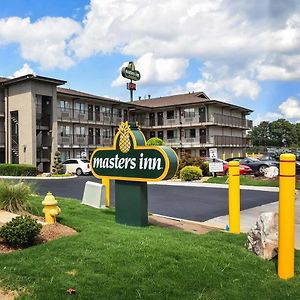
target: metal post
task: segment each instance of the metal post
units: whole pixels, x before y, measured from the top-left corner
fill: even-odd
[[[133,91],[134,90],[130,89],[130,100],[132,103],[133,99]],[[131,85],[132,84],[132,80],[130,80]]]
[[[235,161],[230,161],[229,164],[229,187],[228,191],[229,209],[229,231],[232,233],[239,234],[240,232],[240,175],[239,162]]]
[[[110,182],[109,178],[107,178],[103,177],[102,180],[102,184],[105,185],[105,190],[106,196],[105,194],[106,207],[108,207],[109,209],[110,205]]]
[[[296,177],[295,155],[291,154],[282,154],[280,157],[280,167],[279,190],[279,228],[278,251],[278,276],[282,279],[288,279],[294,276],[294,246],[295,234],[294,230],[295,224],[295,175]]]

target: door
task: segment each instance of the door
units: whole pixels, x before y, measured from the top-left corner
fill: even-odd
[[[206,150],[204,149],[200,149],[200,157],[206,157]]]
[[[162,141],[164,137],[163,131],[158,131],[158,139],[159,137]]]
[[[95,143],[96,145],[100,145],[100,128],[96,128],[95,131]]]
[[[93,120],[93,105],[88,105],[88,120]]]
[[[94,137],[93,139],[94,130],[93,128],[89,128],[88,131],[88,143],[89,145],[93,145],[94,143]]]
[[[199,110],[199,122],[201,123],[206,122],[206,108],[204,107],[200,107]]]
[[[206,143],[207,139],[206,133],[206,129],[204,128],[200,128],[200,143]]]
[[[96,121],[100,121],[100,106],[96,105],[95,106],[95,119]]]
[[[154,131],[150,131],[150,138],[156,137],[155,136],[155,132]]]
[[[154,113],[151,113],[149,114],[150,126],[155,126],[155,114]]]
[[[128,121],[128,111],[126,110],[124,110],[123,121],[125,121],[123,122]]]
[[[158,126],[162,126],[163,124],[163,112],[159,112],[157,113],[158,121]]]

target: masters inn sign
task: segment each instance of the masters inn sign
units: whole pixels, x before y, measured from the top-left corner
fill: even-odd
[[[137,125],[138,124],[125,122],[121,124],[114,138],[113,146],[110,148],[97,148],[92,154],[90,163],[93,175],[98,178],[107,178],[115,180],[115,190],[116,222],[136,226],[146,226],[148,222],[147,185],[147,181],[158,181],[171,178],[175,175],[178,167],[178,158],[175,152],[172,148],[164,146],[146,146],[146,141],[144,136]]]

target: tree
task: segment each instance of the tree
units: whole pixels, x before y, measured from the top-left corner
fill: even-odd
[[[62,163],[61,162],[60,152],[58,151],[56,151],[54,155],[54,162],[52,168],[52,173],[55,174],[64,174],[64,167]]]
[[[284,119],[279,119],[276,121],[271,122],[263,121],[259,125],[255,126],[249,134],[250,139],[251,139],[254,146],[269,146],[286,147],[290,147],[291,145],[295,145],[300,144],[300,124],[293,124],[288,121]]]
[[[296,137],[296,133],[294,127],[295,126],[288,121],[284,119],[279,119],[276,121],[274,121],[270,123],[270,133],[271,139],[273,146],[285,147],[289,147],[293,144],[295,144],[297,139]]]
[[[146,142],[148,143],[145,143],[149,146],[164,146],[165,144],[165,142],[159,138],[155,137],[151,138]]]
[[[269,146],[271,145],[270,134],[270,123],[266,121],[264,121],[259,124],[260,125],[254,126],[254,127],[249,134],[250,139],[251,139],[254,146]]]

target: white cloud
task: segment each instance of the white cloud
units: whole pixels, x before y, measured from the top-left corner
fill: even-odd
[[[146,57],[150,60],[170,59],[169,74],[170,82],[181,78],[186,72],[176,72],[173,79],[171,75],[176,60],[186,65],[190,59],[197,59],[205,65],[212,61],[216,67],[199,74],[201,80],[187,84],[195,89],[199,86],[215,91],[228,97],[247,97],[254,100],[260,92],[258,81],[270,79],[289,80],[300,78],[299,66],[300,44],[300,14],[295,13],[300,7],[299,2],[292,0],[287,0],[286,5],[271,1],[253,1],[243,4],[227,0],[218,0],[213,2],[209,0],[188,0],[184,1],[174,0],[151,1],[147,0],[134,1],[130,0],[91,0],[81,33],[71,41],[70,45],[76,56],[81,59],[100,53],[118,52],[132,57],[138,61],[144,60],[140,67],[147,66]],[[158,80],[156,71],[148,76],[148,70],[144,69],[144,83],[166,82],[164,77]],[[112,83],[118,85],[124,82],[120,77]],[[227,72],[220,76],[220,68],[226,68]],[[206,79],[207,74],[212,80]]]
[[[186,59],[172,58],[157,58],[151,53],[146,53],[138,59],[135,64],[136,68],[141,74],[141,80],[138,82],[141,84],[163,84],[173,82],[180,78],[184,73],[188,65],[188,61]],[[119,86],[129,81],[120,75],[113,81],[112,86]],[[125,62],[120,69],[127,65]]]
[[[276,112],[267,112],[266,114],[262,115],[258,114],[256,118],[253,122],[255,126],[259,124],[260,122],[265,121],[274,121],[279,119],[282,118],[289,120],[291,122],[299,122],[300,118],[300,100],[294,97],[289,97],[278,106],[278,111]]]
[[[43,69],[68,68],[79,60],[88,58],[94,55],[106,53],[119,53],[128,56],[139,64],[143,84],[171,83],[183,78],[190,59],[194,59],[204,66],[199,75],[199,79],[187,84],[192,88],[204,88],[229,99],[233,97],[255,99],[259,93],[259,81],[272,79],[281,80],[291,80],[300,79],[300,4],[298,0],[275,1],[267,0],[263,1],[257,0],[248,1],[212,0],[162,0],[158,1],[142,0],[91,0],[83,21],[79,23],[69,18],[54,18],[46,17],[33,22],[28,18],[14,17],[0,20],[0,46],[9,43],[18,43],[22,56],[28,61],[38,62]],[[112,85],[120,85],[122,81],[119,76]],[[163,66],[158,72],[158,65]]]
[[[300,119],[300,100],[297,99],[293,97],[290,97],[287,99],[279,105],[279,109],[284,118],[289,119]]]
[[[281,118],[285,118],[284,117],[282,114],[275,112],[267,112],[267,113],[262,116],[263,115],[258,114],[254,120],[253,121],[253,126],[256,126],[260,124],[261,122],[266,121],[270,122],[275,121]]]
[[[22,68],[16,71],[15,72],[12,77],[14,77],[12,78],[18,77],[29,74],[35,74],[35,73],[31,67],[27,64],[23,64]]]
[[[74,62],[67,50],[69,40],[72,36],[80,31],[80,25],[74,21],[68,18],[55,18],[47,17],[40,19],[33,23],[28,17],[24,19],[17,17],[13,17],[5,19],[0,19],[0,46],[9,43],[19,43],[22,57],[27,60],[38,62],[43,70],[57,67],[64,69],[70,67]]]

